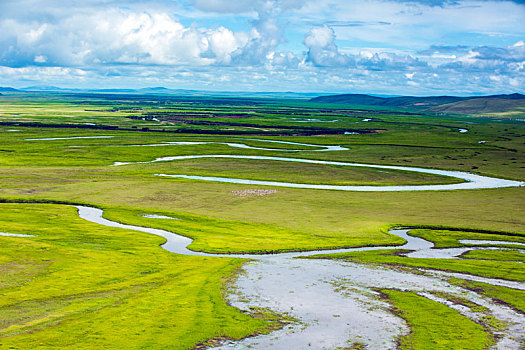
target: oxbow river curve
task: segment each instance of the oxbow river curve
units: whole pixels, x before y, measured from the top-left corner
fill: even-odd
[[[394,289],[413,292],[446,305],[478,323],[487,313],[505,324],[503,328],[493,331],[497,340],[495,349],[520,349],[525,340],[525,316],[480,294],[449,283],[449,278],[454,277],[522,290],[525,290],[525,283],[487,278],[464,274],[419,269],[417,274],[404,270],[395,270],[347,262],[324,259],[304,259],[312,255],[384,249],[405,249],[410,251],[406,256],[413,258],[448,259],[461,259],[460,255],[470,250],[487,249],[506,249],[494,247],[470,247],[443,249],[434,249],[433,243],[408,235],[409,229],[390,230],[389,233],[405,238],[406,244],[397,247],[383,246],[270,254],[210,254],[189,249],[192,239],[164,230],[123,224],[105,219],[102,210],[93,207],[77,206],[81,218],[98,224],[143,232],[160,236],[166,240],[161,247],[175,254],[206,256],[218,258],[242,258],[249,259],[235,282],[235,290],[226,297],[231,305],[248,312],[253,308],[267,308],[281,314],[287,314],[297,321],[267,335],[260,335],[222,344],[218,349],[329,349],[344,348],[355,343],[362,344],[371,349],[396,349],[396,339],[409,332],[406,321],[391,312],[390,304],[378,297],[377,289]],[[165,178],[180,178],[209,181],[270,186],[351,191],[406,191],[480,189],[524,186],[523,182],[494,178],[465,172],[409,167],[329,161],[300,158],[220,154],[216,155],[193,155],[162,157],[144,162],[115,162],[112,166],[124,166],[130,164],[163,162],[202,158],[224,158],[305,163],[408,171],[461,178],[462,183],[441,185],[367,186],[316,185],[287,182],[264,181],[217,177],[192,176],[184,174],[155,174]],[[254,147],[240,142],[233,142],[164,142],[156,144],[128,145],[103,144],[109,147],[191,146],[214,143],[236,148],[284,152],[309,152],[344,151],[346,147],[317,145],[280,141],[253,139],[251,141],[293,145],[294,149]],[[486,313],[477,313],[461,305],[457,305],[438,297],[442,292],[468,300],[487,309]],[[26,140],[31,142],[76,139],[81,137]],[[468,244],[486,245],[487,241],[468,241]],[[96,137],[112,139],[112,135]]]
[[[423,168],[370,164],[318,160],[299,158],[223,154],[221,155],[193,155],[160,157],[150,161],[140,162],[114,162],[111,166],[119,166],[131,164],[140,164],[204,158],[223,158],[278,161],[287,162],[356,167],[362,167],[391,170],[407,171],[452,177],[466,181],[458,184],[433,185],[374,186],[355,186],[295,183],[285,182],[252,180],[221,177],[198,176],[182,174],[154,174],[162,177],[190,179],[204,181],[284,187],[349,191],[417,191],[440,190],[479,189],[513,187],[525,186],[525,182],[515,181],[479,175],[466,172]],[[202,141],[168,141],[159,143],[126,145],[107,144],[103,146],[112,147],[144,147],[167,146],[191,146],[207,144],[220,144],[235,148],[284,152],[302,152],[309,151],[320,152],[349,150],[345,147],[336,145],[319,145],[284,141],[260,139],[238,138],[235,141],[242,140],[307,147],[307,149],[290,149],[257,147],[238,142]],[[69,137],[25,139],[27,141],[41,141],[70,140],[96,138],[103,138],[110,139],[116,137],[109,135],[101,136]],[[72,147],[85,147],[83,146],[68,146]]]
[[[251,160],[266,160],[314,164],[372,168],[381,169],[407,171],[445,176],[461,179],[466,182],[451,184],[423,185],[370,186],[336,185],[295,183],[242,179],[223,177],[215,177],[178,174],[154,174],[163,177],[190,179],[195,180],[243,184],[312,189],[321,189],[328,190],[377,192],[390,191],[414,191],[478,189],[513,187],[525,186],[525,182],[516,181],[484,176],[466,172],[410,167],[369,164],[331,161],[314,160],[310,159],[264,156],[232,155],[188,155],[186,156],[175,156],[161,157],[150,161],[140,162],[115,162],[112,166],[119,166],[131,164],[140,164],[173,161],[191,159],[214,158],[248,159]]]

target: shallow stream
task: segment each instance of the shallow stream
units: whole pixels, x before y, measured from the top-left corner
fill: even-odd
[[[150,161],[138,162],[114,162],[111,166],[119,166],[131,164],[140,164],[204,158],[222,158],[264,160],[340,166],[360,167],[404,171],[452,177],[464,180],[462,183],[448,184],[424,185],[362,186],[318,184],[311,184],[284,182],[241,179],[224,177],[197,176],[182,174],[155,174],[156,176],[174,178],[180,178],[204,181],[268,186],[347,191],[418,191],[441,190],[476,189],[515,187],[525,186],[525,182],[516,181],[490,177],[465,172],[413,167],[329,161],[311,159],[248,155],[193,155],[160,157]],[[202,141],[167,141],[155,144],[145,144],[125,145],[107,144],[103,146],[126,147],[184,146],[211,144],[220,144],[236,148],[285,152],[303,152],[310,151],[319,152],[348,150],[348,148],[337,145],[320,145],[274,140],[243,138],[236,138],[235,141],[243,140],[308,147],[310,149],[289,149],[257,147],[238,142]],[[85,136],[27,139],[25,141],[43,141],[66,140],[102,138],[112,138],[116,136],[106,135],[104,136]],[[85,147],[83,146],[68,146],[72,147]]]
[[[189,250],[192,239],[163,230],[123,224],[105,219],[102,210],[90,207],[77,206],[79,217],[98,224],[154,234],[166,238],[163,248],[175,254],[252,259],[245,266],[227,298],[230,304],[242,310],[249,312],[255,308],[267,308],[278,313],[286,314],[297,321],[267,335],[260,335],[222,344],[219,349],[331,349],[348,347],[357,343],[364,344],[370,349],[392,349],[396,347],[396,339],[409,332],[406,322],[391,312],[391,307],[375,290],[383,288],[410,291],[444,304],[477,322],[489,314],[506,324],[506,329],[495,331],[498,340],[495,349],[518,349],[525,340],[525,316],[482,295],[448,283],[449,277],[454,277],[518,289],[525,290],[525,283],[480,277],[465,274],[415,269],[393,269],[325,259],[294,259],[325,253],[337,253],[386,249],[405,249],[411,251],[404,255],[412,258],[457,259],[467,251],[484,249],[488,250],[504,248],[471,246],[458,248],[435,249],[430,241],[407,235],[408,229],[391,230],[390,233],[404,238],[407,242],[400,247],[382,246],[272,254],[211,254]],[[404,191],[474,189],[524,186],[523,182],[488,177],[464,172],[408,167],[315,160],[311,159],[241,155],[190,155],[158,158],[147,162],[115,162],[114,166],[212,157],[279,161],[374,168],[407,171],[455,177],[466,181],[459,184],[403,186],[350,186],[318,185],[172,174],[157,174],[158,176],[235,183],[287,187],[358,191]],[[127,146],[178,146],[216,143],[238,148],[288,152],[307,151],[338,151],[347,149],[340,146],[325,146],[255,139],[261,141],[312,147],[307,150],[262,148],[235,142],[165,142],[157,144],[131,145]],[[445,300],[440,293],[445,293],[468,300],[486,308],[488,312],[475,312],[470,308]],[[463,243],[474,245],[515,244],[514,242],[499,242],[467,240]],[[31,139],[46,141],[95,137],[82,137]],[[145,214],[147,219],[178,219],[169,217]],[[99,138],[111,138],[114,136],[100,136]],[[16,236],[7,232],[1,235]]]
[[[376,289],[387,288],[414,292],[447,305],[475,321],[480,321],[487,313],[474,312],[469,308],[454,304],[432,293],[442,292],[469,300],[488,309],[488,313],[506,324],[507,329],[496,332],[498,338],[497,349],[520,349],[520,342],[524,341],[525,316],[474,292],[447,283],[451,276],[525,290],[525,283],[478,277],[465,274],[429,271],[416,274],[402,270],[395,270],[341,261],[318,259],[293,259],[316,254],[386,249],[403,249],[412,250],[407,256],[419,258],[455,258],[466,251],[482,249],[495,249],[490,247],[473,247],[442,249],[432,249],[433,244],[423,239],[407,235],[408,229],[388,231],[407,240],[406,244],[397,247],[383,246],[258,255],[254,254],[210,254],[189,250],[192,239],[164,230],[123,224],[105,219],[102,210],[90,207],[77,206],[79,215],[83,219],[103,225],[145,232],[164,237],[167,241],[161,247],[176,254],[221,257],[248,258],[253,260],[245,265],[244,273],[240,274],[228,298],[229,304],[248,312],[255,308],[267,308],[275,312],[288,315],[297,321],[267,335],[261,335],[223,344],[217,349],[332,349],[359,343],[365,344],[371,349],[392,349],[396,347],[396,339],[409,331],[405,321],[392,313],[389,304],[378,296]],[[471,239],[468,244],[477,244]]]
[[[138,162],[115,162],[112,166],[119,166],[131,164],[140,164],[173,161],[190,159],[213,158],[247,159],[256,160],[265,160],[314,164],[372,168],[405,171],[445,176],[461,179],[466,182],[451,184],[421,185],[368,186],[366,185],[339,185],[311,184],[269,181],[255,180],[221,177],[199,176],[180,174],[154,174],[161,177],[180,178],[204,181],[270,186],[312,189],[338,190],[345,191],[364,191],[368,192],[373,191],[418,191],[441,190],[478,189],[494,188],[515,187],[525,186],[524,182],[503,179],[484,176],[465,172],[413,167],[383,165],[316,160],[310,159],[266,156],[244,155],[187,155],[183,156],[176,156],[160,157],[150,161]]]

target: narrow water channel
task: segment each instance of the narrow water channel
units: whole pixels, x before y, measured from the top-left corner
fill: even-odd
[[[315,189],[350,191],[419,191],[442,190],[479,189],[495,188],[516,187],[525,186],[524,182],[503,179],[484,176],[465,172],[413,167],[396,166],[330,161],[296,158],[265,156],[241,155],[187,155],[183,156],[176,156],[160,157],[150,161],[138,162],[115,162],[112,166],[119,166],[133,164],[142,164],[192,159],[219,158],[262,160],[328,165],[371,168],[413,172],[452,177],[466,181],[465,182],[453,184],[419,185],[374,186],[356,185],[336,185],[310,184],[270,181],[255,180],[220,177],[199,176],[180,174],[154,174],[162,177],[190,179],[194,180],[218,182],[270,186]]]
[[[298,158],[264,156],[223,154],[221,155],[192,155],[159,157],[149,161],[135,162],[114,162],[111,166],[120,166],[132,164],[141,164],[205,158],[222,158],[277,161],[340,166],[361,167],[414,172],[451,177],[463,180],[465,182],[452,184],[380,186],[355,186],[320,184],[311,184],[271,181],[252,180],[224,177],[200,176],[181,174],[154,174],[154,175],[167,178],[179,178],[206,181],[267,186],[348,191],[382,192],[387,191],[424,191],[445,190],[478,189],[517,187],[525,186],[525,182],[516,181],[490,177],[465,172],[413,167],[343,162]],[[301,143],[286,141],[245,138],[238,138],[234,140],[245,140],[270,143],[309,147],[309,149],[279,149],[252,146],[239,142],[203,141],[167,141],[155,144],[118,145],[114,144],[106,144],[103,146],[124,147],[185,146],[211,144],[221,144],[236,148],[284,152],[329,151],[344,151],[349,149],[338,145],[321,145]],[[26,141],[43,141],[66,140],[100,138],[112,138],[116,136],[105,135],[107,136],[87,136],[26,139]],[[68,146],[72,147],[85,147],[83,146]]]
[[[200,176],[181,174],[154,174],[158,176],[168,178],[179,178],[206,181],[267,186],[348,191],[416,191],[474,189],[500,188],[525,186],[525,182],[515,181],[479,175],[466,172],[412,167],[344,162],[297,158],[264,156],[220,154],[222,155],[193,155],[160,157],[149,161],[135,162],[114,162],[111,166],[120,166],[132,164],[141,164],[205,158],[222,158],[277,161],[340,166],[361,167],[414,172],[451,177],[463,180],[465,182],[455,184],[380,186],[355,186],[320,184],[311,184],[243,179],[223,177]],[[305,152],[310,151],[319,152],[348,150],[348,148],[337,145],[319,145],[286,141],[246,138],[236,138],[235,141],[243,140],[308,147],[308,149],[290,149],[259,147],[239,142],[204,141],[168,141],[152,144],[133,144],[129,145],[115,144],[106,144],[102,146],[111,147],[144,147],[167,146],[190,146],[210,144],[226,145],[230,147],[245,149],[285,152]],[[98,138],[112,138],[116,136],[101,136],[60,137],[52,138],[26,139],[26,141],[43,141],[66,140]],[[86,147],[84,146],[68,146],[72,147]]]
[[[452,274],[431,272],[422,274],[333,260],[309,259],[299,259],[295,258],[324,253],[347,252],[381,249],[407,249],[413,251],[406,256],[425,258],[456,258],[460,254],[469,250],[494,248],[471,247],[447,249],[432,249],[433,244],[420,238],[410,236],[407,229],[388,231],[405,239],[407,243],[399,247],[384,246],[259,255],[255,254],[210,254],[189,250],[192,239],[164,230],[123,224],[105,219],[102,210],[90,207],[77,206],[80,218],[102,225],[140,231],[164,237],[166,241],[161,247],[176,254],[222,257],[249,258],[253,260],[244,265],[244,273],[240,274],[228,298],[229,304],[248,312],[254,308],[266,308],[289,316],[297,320],[284,328],[266,335],[261,335],[223,344],[217,349],[333,349],[357,343],[365,344],[369,349],[392,349],[396,347],[396,339],[409,331],[405,321],[392,313],[387,302],[379,298],[376,289],[385,288],[416,292],[421,295],[446,304],[475,321],[486,315],[473,312],[468,308],[450,304],[431,293],[443,292],[467,299],[488,309],[490,314],[507,325],[506,329],[497,332],[498,340],[496,349],[520,349],[520,343],[525,340],[525,316],[476,293],[450,284],[446,282]],[[475,280],[525,290],[525,283],[485,278],[455,273],[455,277]]]
[[[410,236],[407,229],[388,231],[405,239],[406,243],[399,247],[383,246],[270,254],[209,254],[188,249],[192,239],[164,230],[123,224],[105,219],[102,210],[90,207],[77,206],[80,218],[102,225],[144,232],[164,237],[166,241],[161,247],[176,254],[249,259],[227,298],[231,305],[248,312],[255,308],[267,308],[275,312],[285,314],[296,320],[284,328],[270,333],[223,344],[218,349],[332,349],[348,347],[357,343],[363,344],[369,349],[392,349],[396,347],[396,338],[409,332],[405,321],[391,312],[389,303],[379,297],[377,289],[386,288],[413,292],[446,305],[475,321],[479,321],[487,313],[477,313],[468,308],[441,299],[434,293],[443,292],[466,299],[486,308],[489,314],[506,324],[507,328],[496,332],[498,339],[495,349],[520,349],[525,339],[525,316],[480,294],[449,284],[448,279],[452,276],[459,278],[525,290],[525,283],[486,278],[457,273],[416,270],[422,273],[412,273],[407,270],[396,270],[347,262],[321,259],[295,259],[318,254],[351,252],[384,249],[406,249],[412,251],[405,255],[412,258],[459,259],[460,255],[470,250],[487,249],[498,249],[493,247],[468,247],[444,249],[433,249],[433,244],[420,238]],[[271,186],[356,191],[404,191],[496,188],[524,186],[523,182],[488,177],[464,172],[408,167],[353,163],[294,158],[239,155],[189,155],[157,158],[146,162],[115,162],[113,166],[142,163],[149,163],[200,158],[229,158],[278,161],[374,168],[407,171],[454,177],[466,181],[460,184],[404,186],[352,186],[318,185],[212,177],[191,176],[183,174],[156,174],[164,177]],[[261,141],[308,147],[310,149],[282,149],[257,147],[238,142],[164,142],[156,144],[130,145],[106,145],[127,147],[140,146],[183,146],[215,143],[237,148],[285,152],[326,151],[340,151],[348,149],[340,146],[324,146],[281,141],[251,139]],[[26,141],[45,141],[98,138],[114,138],[109,136],[64,137],[32,139]],[[493,242],[468,240],[468,244],[494,244]],[[4,235],[16,236],[8,233],[0,233]],[[458,132],[468,132],[466,128]]]

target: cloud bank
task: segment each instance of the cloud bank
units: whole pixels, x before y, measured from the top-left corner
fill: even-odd
[[[163,85],[168,87],[217,90],[369,92],[373,93],[414,94],[525,92],[525,25],[525,5],[520,1],[427,1],[361,0],[349,2],[341,0],[300,1],[296,0],[200,0],[186,1],[100,0],[68,1],[48,0],[45,7],[37,0],[4,0],[0,5],[0,78],[4,85],[24,86],[30,84],[61,84],[70,87],[106,87]]]

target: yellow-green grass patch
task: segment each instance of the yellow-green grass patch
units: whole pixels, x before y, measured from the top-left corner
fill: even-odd
[[[159,248],[162,238],[134,231],[101,226],[78,218],[75,208],[62,205],[30,204],[1,204],[0,226],[5,231],[35,235],[35,237],[0,237],[1,269],[15,272],[0,277],[1,294],[0,307],[0,347],[20,349],[93,348],[148,348],[184,349],[212,338],[224,337],[237,339],[255,332],[268,330],[272,325],[244,314],[226,304],[221,293],[226,279],[242,265],[242,259],[194,257],[176,255]]]
[[[464,349],[478,350],[485,349],[494,344],[494,337],[485,331],[483,327],[456,311],[440,303],[418,295],[414,293],[392,290],[381,290],[390,300],[399,316],[405,319],[410,329],[410,333],[399,338],[399,349],[431,349],[435,350]]]

